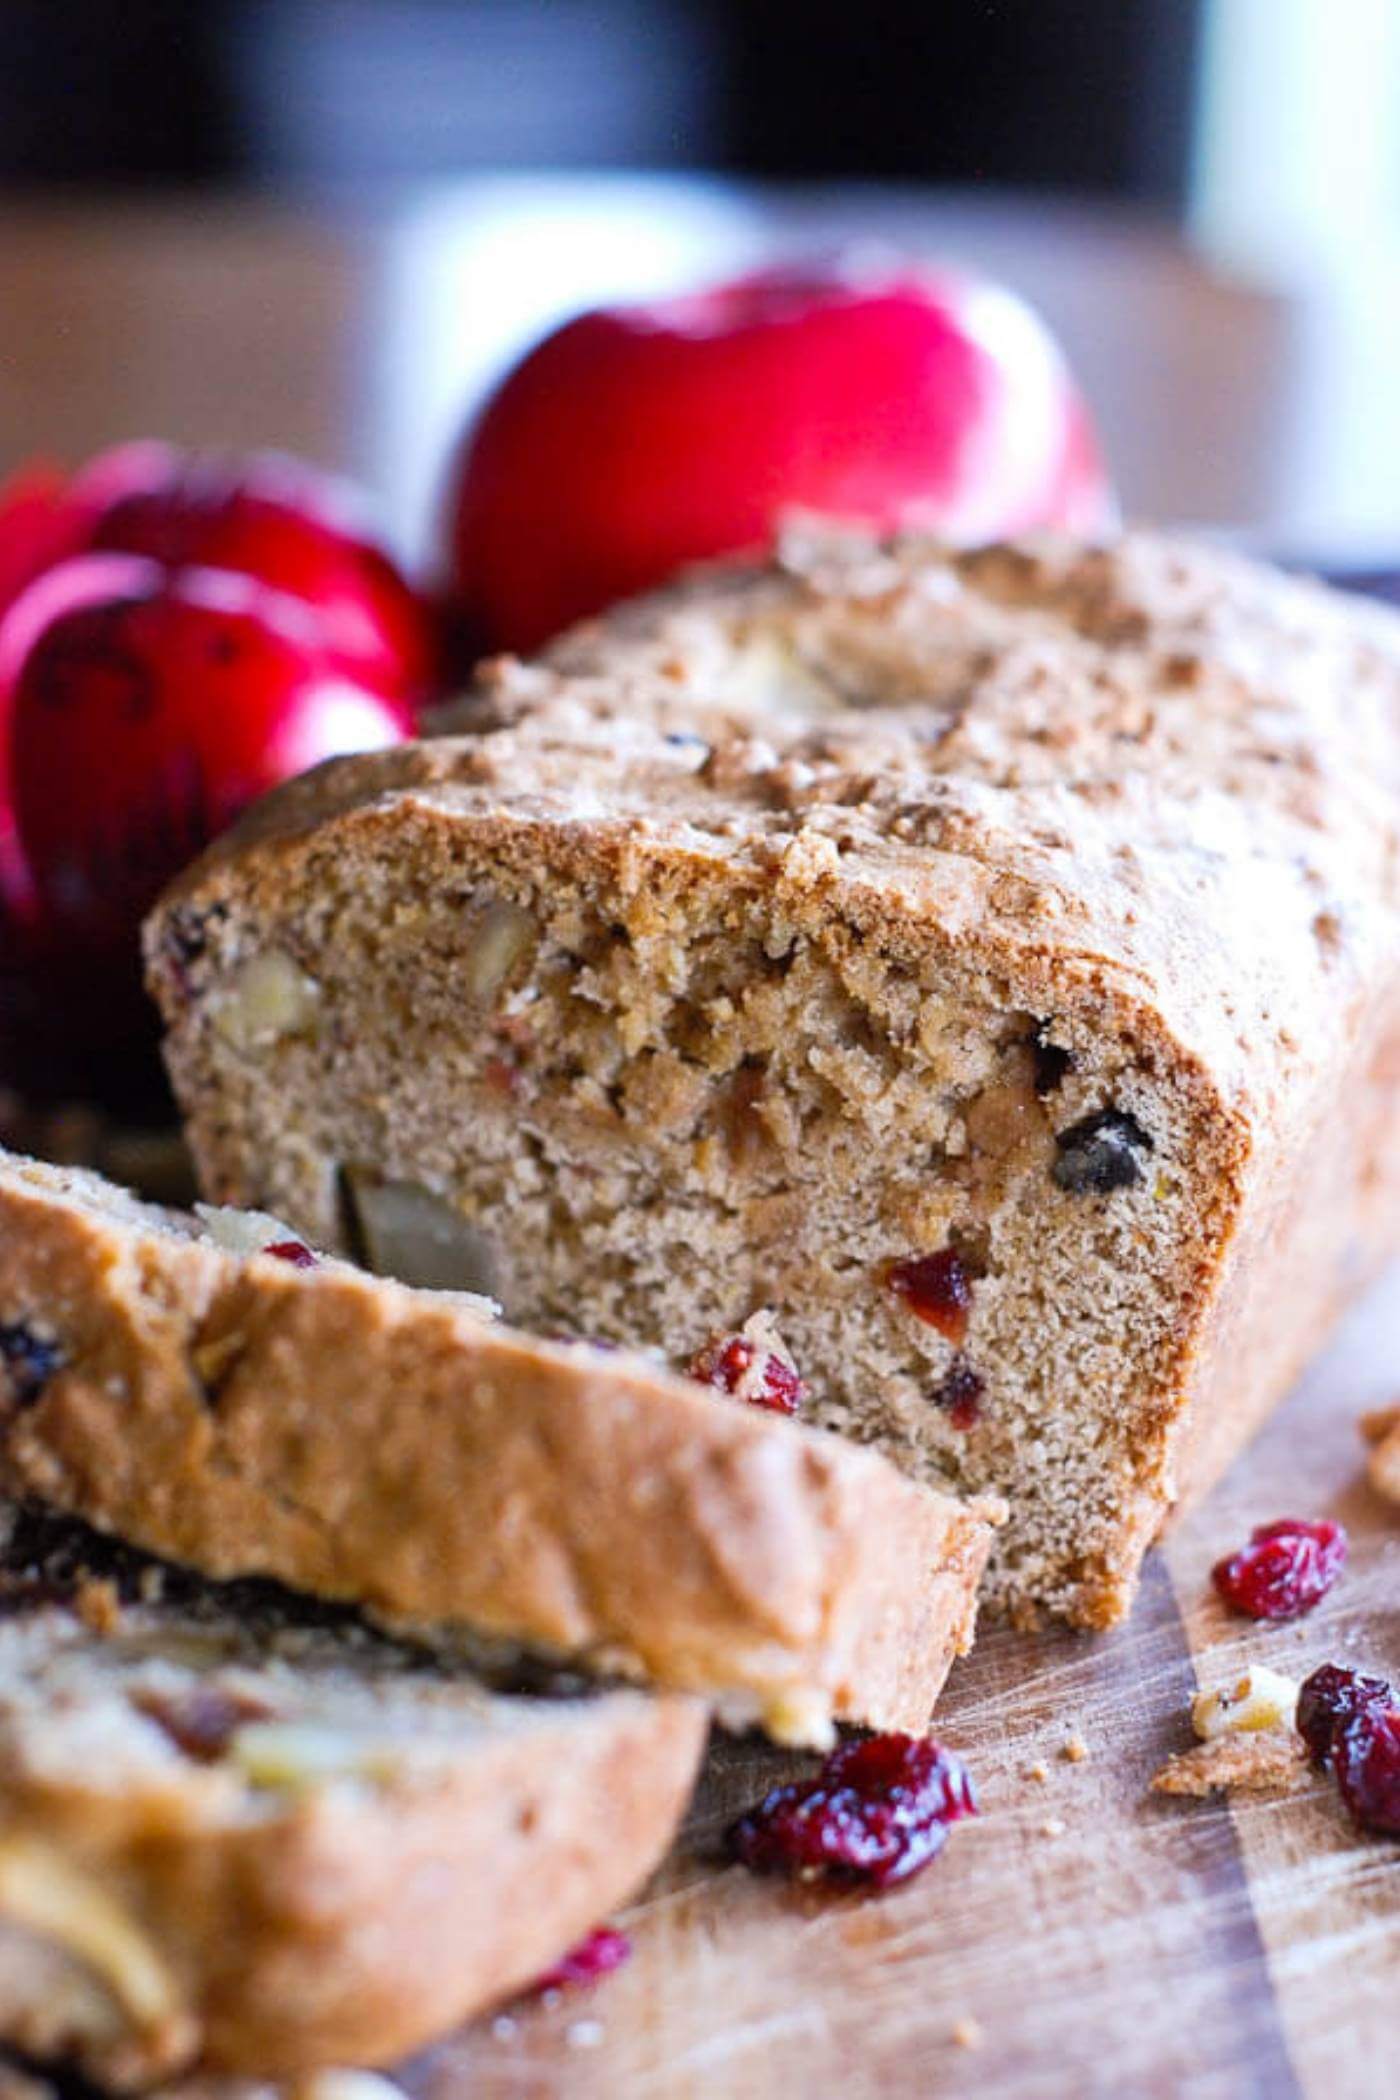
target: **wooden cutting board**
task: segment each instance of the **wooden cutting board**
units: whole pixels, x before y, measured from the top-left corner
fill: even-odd
[[[1361,1306],[1250,1453],[1150,1561],[1132,1623],[1106,1636],[988,1630],[954,1675],[939,1709],[938,1732],[965,1754],[980,1784],[984,1815],[954,1832],[944,1856],[908,1887],[879,1896],[823,1893],[756,1878],[724,1861],[719,1839],[730,1817],[804,1762],[746,1744],[719,1744],[677,1854],[625,1920],[636,1947],[630,1964],[592,1989],[513,2007],[406,2068],[403,2083],[426,2100],[562,2095],[562,2100],[796,2100],[993,2094],[1015,2100],[1169,2095],[1172,2100],[1342,2100],[1400,2090],[1400,1844],[1356,1834],[1326,1780],[1289,1799],[1190,1802],[1149,1794],[1148,1779],[1170,1751],[1188,1746],[1190,1692],[1259,1659],[1298,1677],[1327,1658],[1375,1666],[1400,1681],[1400,1516],[1365,1485],[1356,1416],[1400,1395],[1400,1271]],[[1332,1596],[1300,1625],[1269,1628],[1229,1617],[1208,1590],[1208,1567],[1259,1523],[1282,1514],[1340,1516],[1352,1536],[1352,1561]],[[1090,1750],[1080,1763],[1062,1755],[1075,1732]]]

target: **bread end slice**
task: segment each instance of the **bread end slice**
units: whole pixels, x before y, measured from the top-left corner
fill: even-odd
[[[195,2066],[273,2078],[344,2062],[390,2063],[535,1978],[602,1916],[630,1897],[667,1848],[688,1799],[707,1731],[699,1702],[620,1691],[559,1698],[505,1696],[350,1621],[326,1627],[298,1607],[187,1582],[160,1599],[143,1573],[135,1590],[13,1567],[0,1576],[0,2042],[40,2059],[64,2059],[119,2090],[136,2090]]]

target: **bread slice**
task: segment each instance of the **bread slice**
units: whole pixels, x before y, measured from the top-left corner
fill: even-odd
[[[1400,1238],[1400,624],[1394,616],[1220,553],[1144,536],[1099,551],[1050,542],[954,555],[924,543],[796,542],[767,568],[715,573],[579,631],[537,667],[501,666],[457,718],[477,733],[330,765],[275,795],[178,885],[150,926],[151,980],[168,1022],[168,1058],[205,1185],[222,1199],[268,1203],[334,1245],[345,1169],[421,1185],[486,1240],[509,1317],[688,1348],[770,1306],[830,1425],[885,1450],[917,1478],[1010,1501],[986,1586],[991,1600],[1104,1625],[1127,1607],[1143,1552],[1178,1497],[1210,1480],[1291,1380],[1336,1310]]]
[[[312,1595],[355,1602],[392,1626],[472,1632],[488,1649],[524,1645],[553,1660],[707,1695],[738,1726],[759,1720],[787,1741],[826,1741],[833,1717],[922,1730],[953,1656],[967,1647],[995,1509],[965,1506],[908,1482],[882,1460],[620,1351],[536,1340],[495,1324],[480,1300],[402,1287],[289,1246],[307,1266],[246,1248],[287,1238],[273,1218],[189,1217],[149,1207],[91,1175],[0,1157],[0,1482],[218,1578],[264,1573]]]
[[[225,1594],[58,1531],[53,1522],[22,1517],[0,1564],[0,2042],[37,2059],[65,2059],[121,2090],[149,2085],[195,2064],[271,2077],[329,2064],[392,2061],[537,1977],[603,1915],[631,1896],[665,1851],[688,1800],[707,1730],[700,1702],[622,1690],[551,1698],[503,1695],[342,1615],[332,1624],[257,1585]]]

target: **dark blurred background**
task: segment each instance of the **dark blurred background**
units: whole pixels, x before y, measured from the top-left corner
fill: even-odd
[[[426,549],[446,456],[481,390],[530,339],[580,305],[671,291],[775,256],[869,238],[984,269],[1029,297],[1058,333],[1095,407],[1129,512],[1244,531],[1276,549],[1364,560],[1400,545],[1400,0],[0,0],[0,465],[38,447],[71,459],[115,437],[155,430],[184,442],[279,443],[362,476],[405,553]]]
[[[0,175],[12,182],[144,185],[312,180],[419,180],[480,168],[649,166],[752,174],[1035,183],[1179,206],[1185,197],[1202,7],[1196,0],[836,0],[8,0],[0,9]]]

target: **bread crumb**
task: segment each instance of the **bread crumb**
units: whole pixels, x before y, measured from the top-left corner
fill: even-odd
[[[981,2047],[985,2039],[984,2030],[975,2017],[968,2015],[958,2019],[952,2029],[952,2039],[958,2047],[967,2050],[975,2050]]]
[[[1279,1728],[1247,1734],[1228,1733],[1168,1758],[1151,1780],[1152,1790],[1167,1794],[1199,1798],[1223,1791],[1291,1793],[1307,1784],[1308,1766],[1305,1747],[1292,1728]]]
[[[1089,1747],[1083,1736],[1076,1732],[1067,1739],[1062,1748],[1061,1755],[1067,1761],[1073,1763],[1081,1763],[1087,1760],[1090,1754]]]
[[[1063,1835],[1068,1827],[1061,1817],[1052,1817],[1045,1820],[1040,1826],[1040,1833],[1047,1838],[1057,1838]]]
[[[1047,1783],[1049,1776],[1049,1770],[1044,1760],[1038,1760],[1027,1769],[1025,1776],[1028,1780],[1038,1783]]]
[[[115,1584],[107,1579],[88,1578],[80,1583],[74,1599],[74,1610],[81,1623],[99,1636],[108,1637],[118,1629],[121,1621],[121,1607],[119,1594]]]

